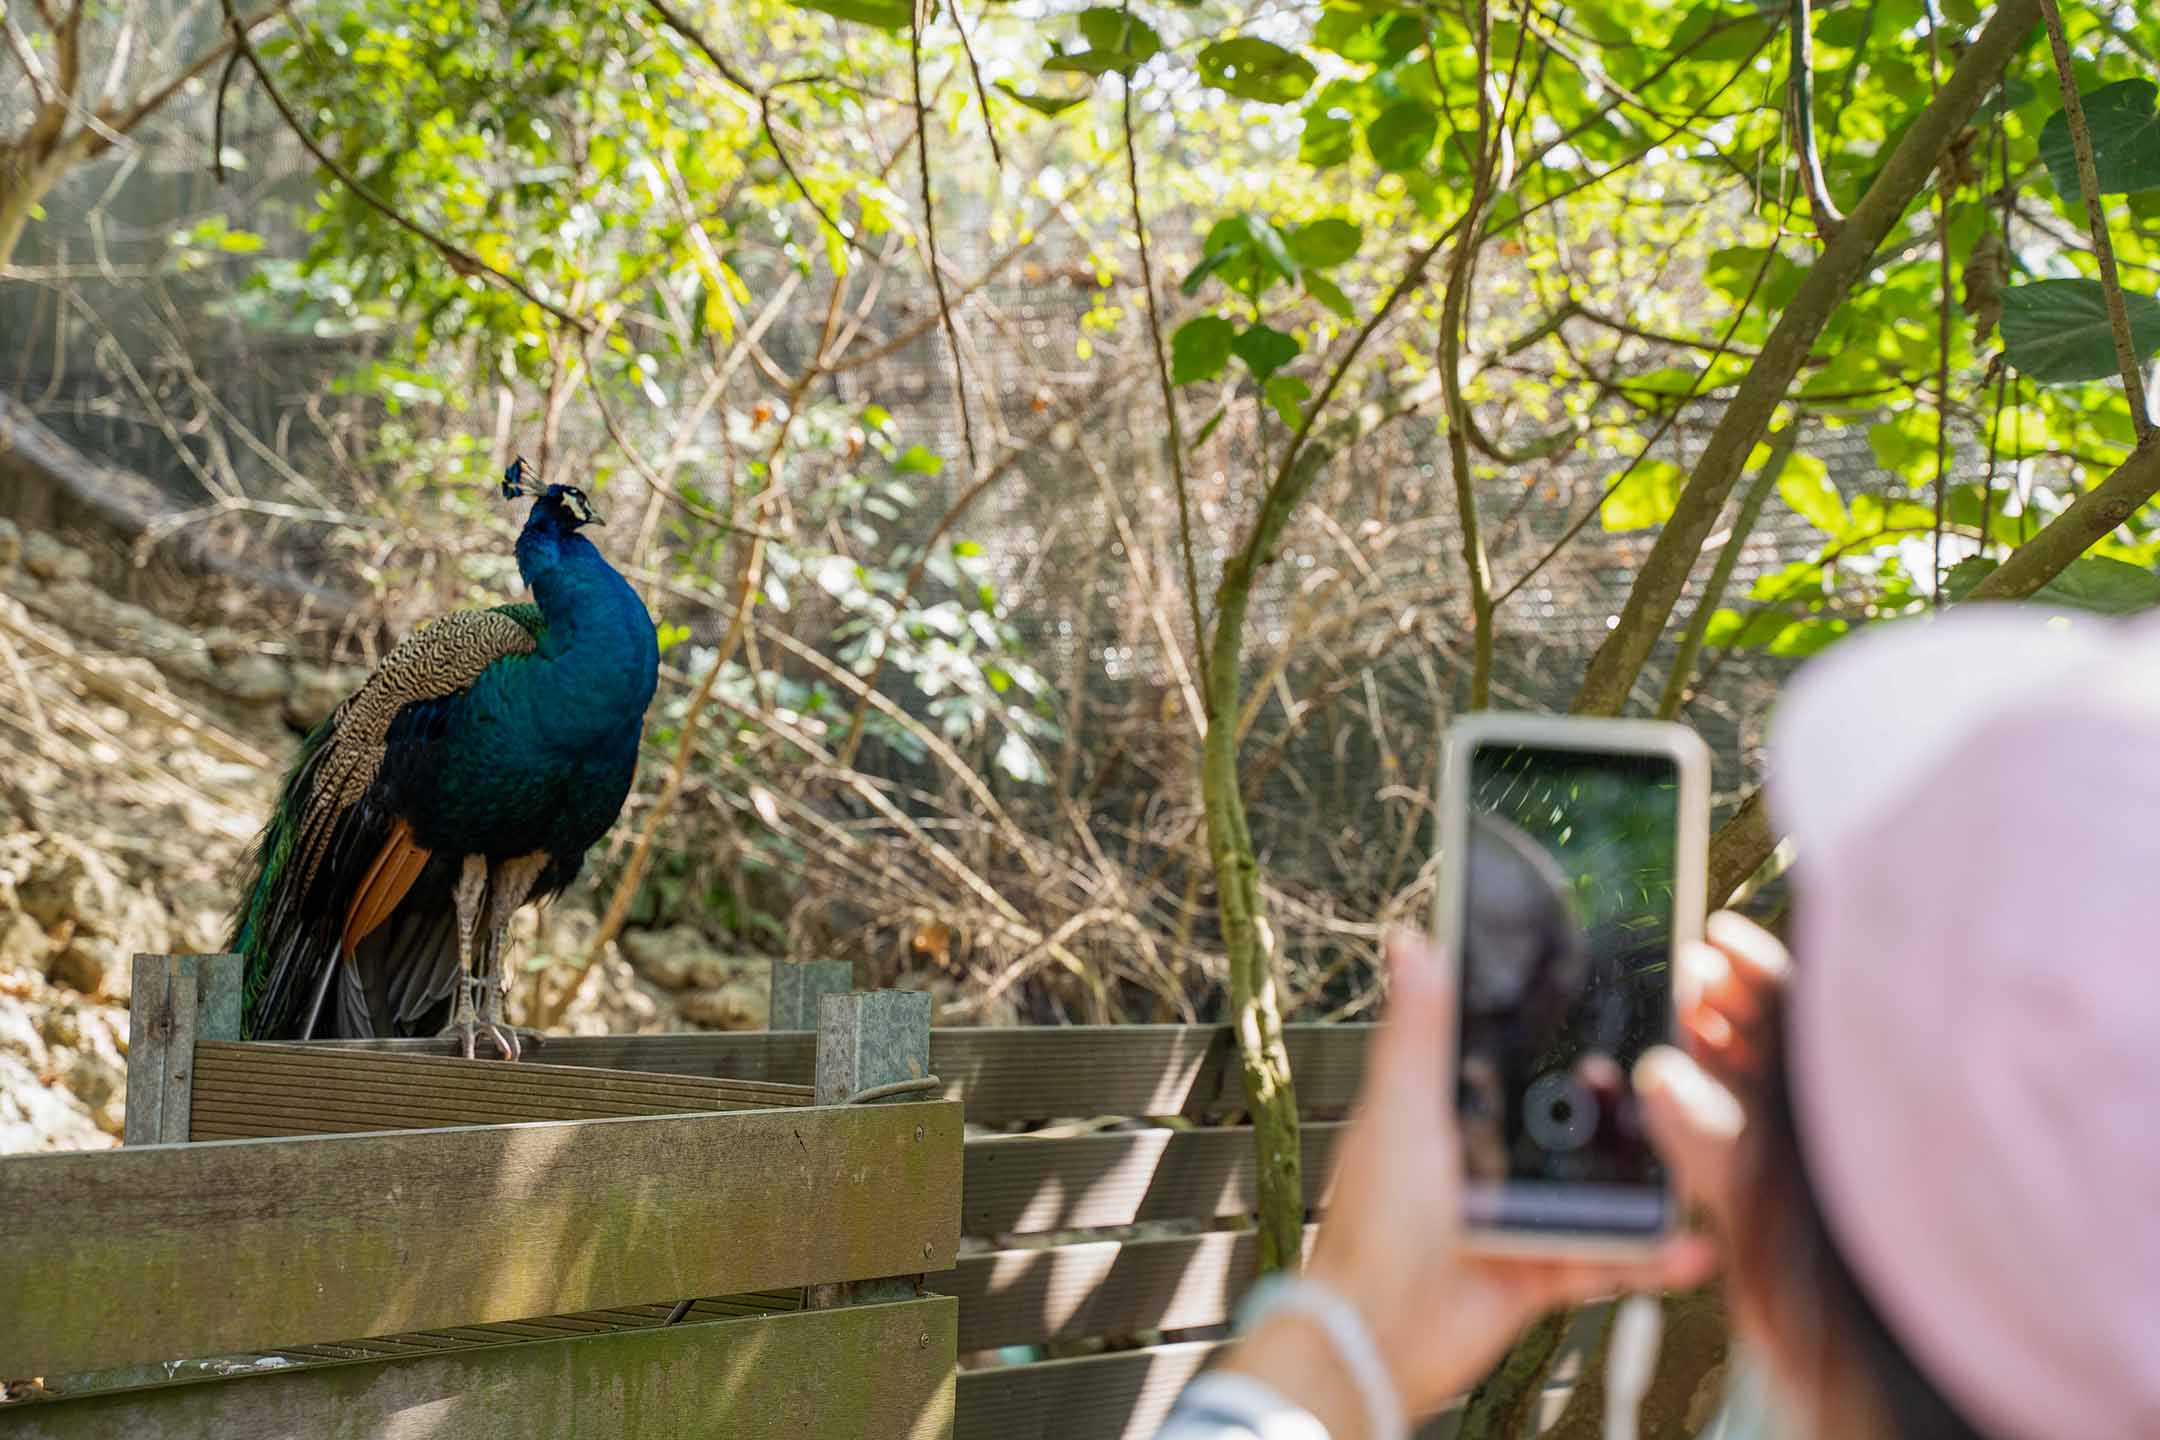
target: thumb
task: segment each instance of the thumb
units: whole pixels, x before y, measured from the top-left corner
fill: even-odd
[[[1644,1054],[1633,1070],[1634,1085],[1654,1144],[1674,1173],[1680,1193],[1708,1211],[1721,1230],[1731,1213],[1736,1146],[1747,1119],[1739,1099],[1691,1058],[1670,1046],[1657,1046]]]
[[[1452,1017],[1452,993],[1440,953],[1429,941],[1409,931],[1391,931],[1385,946],[1389,985],[1387,1016],[1374,1037],[1368,1087],[1403,1087],[1438,1094]]]

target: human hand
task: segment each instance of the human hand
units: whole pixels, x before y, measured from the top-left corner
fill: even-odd
[[[1463,1239],[1461,1155],[1446,1068],[1455,1000],[1438,952],[1422,940],[1397,935],[1387,947],[1391,983],[1387,1016],[1374,1039],[1357,1109],[1336,1153],[1329,1207],[1307,1273],[1358,1308],[1409,1414],[1431,1413],[1475,1383],[1497,1361],[1524,1326],[1548,1308],[1620,1292],[1685,1287],[1706,1277],[1714,1262],[1710,1245],[1699,1236],[1677,1236],[1641,1261],[1504,1259],[1467,1254]],[[1264,1323],[1224,1365],[1261,1379],[1319,1416],[1338,1440],[1364,1433],[1356,1396],[1313,1359],[1326,1350],[1311,1322],[1289,1313]]]
[[[1735,1153],[1748,1119],[1739,1095],[1770,1060],[1770,1037],[1765,1033],[1774,994],[1787,982],[1791,959],[1776,937],[1735,912],[1720,912],[1708,918],[1705,941],[1682,947],[1675,956],[1675,998],[1682,1049],[1664,1045],[1647,1052],[1635,1066],[1635,1086],[1653,1141],[1673,1173],[1677,1192],[1704,1211],[1718,1235],[1729,1238],[1733,1226]]]

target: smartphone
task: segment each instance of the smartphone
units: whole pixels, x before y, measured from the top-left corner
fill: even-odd
[[[1672,1231],[1678,1210],[1663,1168],[1650,1145],[1629,1077],[1636,1058],[1672,1033],[1674,950],[1702,933],[1708,835],[1709,753],[1692,731],[1666,722],[1484,713],[1460,719],[1446,731],[1440,798],[1440,874],[1435,931],[1458,972],[1451,1068],[1464,1165],[1464,1226],[1473,1249],[1536,1255],[1641,1253]]]

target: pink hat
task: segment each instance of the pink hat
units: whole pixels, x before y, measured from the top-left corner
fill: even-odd
[[[1852,639],[1800,673],[1771,727],[1771,809],[1796,842],[1795,967],[1788,1036],[1799,1138],[1830,1229],[1861,1284],[1920,1368],[1973,1423],[2002,1440],[2109,1440],[2160,1436],[2160,620],[2129,623],[1978,605],[1940,617],[1897,622]]]

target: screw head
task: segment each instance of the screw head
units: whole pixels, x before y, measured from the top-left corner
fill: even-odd
[[[926,1349],[930,1346],[930,1338],[926,1331],[919,1336],[919,1348]]]
[[[921,1143],[925,1137],[925,1127],[919,1123],[915,1128],[914,1134],[914,1138],[917,1143]]]
[[[923,1257],[926,1261],[931,1258],[933,1253],[933,1243],[925,1241],[923,1245],[922,1250]]]

